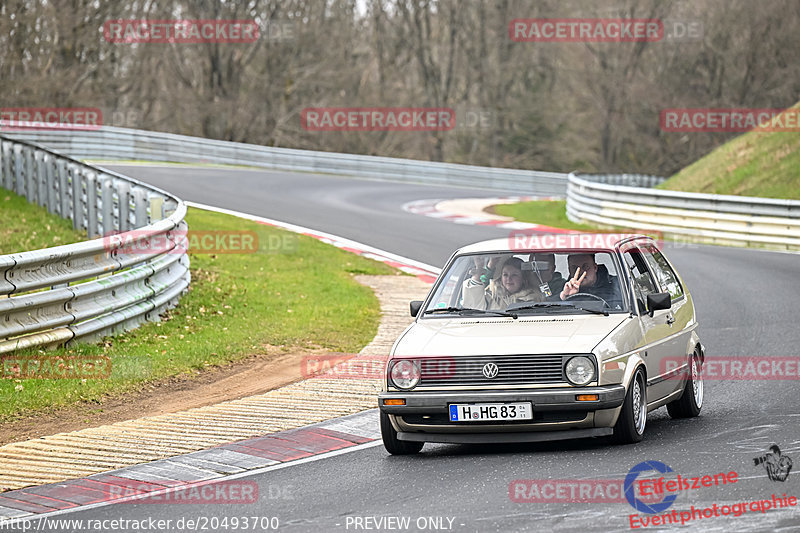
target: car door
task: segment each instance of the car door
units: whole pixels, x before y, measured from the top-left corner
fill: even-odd
[[[667,379],[665,367],[669,358],[673,356],[670,337],[674,330],[671,320],[671,310],[657,310],[651,318],[646,305],[648,295],[662,292],[646,257],[650,252],[640,240],[625,244],[622,249],[623,259],[630,275],[636,310],[642,333],[642,337],[638,347],[647,369],[647,390],[648,404],[667,396],[675,390],[677,380]]]
[[[660,363],[660,374],[671,371],[684,362],[687,354],[686,350],[691,332],[689,326],[692,322],[693,311],[691,303],[688,299],[678,277],[670,264],[664,256],[652,243],[644,244],[644,257],[656,279],[660,292],[669,292],[671,299],[671,308],[661,312],[670,330],[664,333],[663,345],[665,354]],[[677,379],[667,379],[664,389],[668,394],[682,386],[682,381]]]

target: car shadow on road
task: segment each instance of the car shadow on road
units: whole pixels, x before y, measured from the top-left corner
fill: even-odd
[[[625,445],[616,444],[610,436],[578,439],[523,443],[456,444],[445,444],[427,443],[421,455],[428,458],[512,454],[562,454],[566,452],[585,452],[612,453],[616,450],[638,448],[646,450],[696,435],[697,429],[696,424],[703,419],[672,420],[665,412],[656,411],[649,413],[645,437],[640,443]]]

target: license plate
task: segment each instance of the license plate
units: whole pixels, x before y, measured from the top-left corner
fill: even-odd
[[[529,420],[533,418],[532,409],[532,404],[528,402],[521,403],[492,403],[470,404],[449,404],[450,422],[485,421],[524,420]]]

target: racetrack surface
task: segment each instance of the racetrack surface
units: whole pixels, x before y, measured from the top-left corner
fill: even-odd
[[[623,479],[633,465],[648,460],[662,461],[684,476],[703,476],[736,470],[740,480],[735,484],[683,492],[668,511],[770,498],[772,494],[800,495],[800,472],[793,471],[785,482],[770,481],[754,460],[776,442],[785,454],[800,462],[800,397],[796,380],[706,381],[705,403],[700,418],[672,421],[663,408],[650,413],[643,443],[618,447],[599,440],[494,446],[427,445],[418,457],[390,457],[380,445],[253,475],[262,495],[257,503],[237,506],[215,505],[116,504],[62,515],[63,519],[171,519],[209,517],[278,516],[282,531],[354,531],[377,530],[530,531],[630,531],[629,515],[635,511],[628,503],[514,503],[509,496],[509,483],[519,479]],[[109,166],[124,173],[173,192],[184,199],[284,221],[335,234],[440,267],[455,248],[467,243],[507,235],[509,231],[494,227],[462,225],[408,213],[400,209],[404,203],[420,199],[492,196],[490,192],[274,171],[175,167]],[[796,324],[800,287],[800,255],[708,246],[675,247],[667,243],[664,251],[678,269],[693,296],[700,325],[698,332],[709,356],[800,356],[800,329]],[[683,531],[800,531],[800,510],[794,508],[763,513],[749,511],[740,517],[713,517],[690,523]],[[409,527],[382,527],[364,517],[410,517]],[[417,520],[440,517],[439,528]],[[51,528],[56,531],[79,531],[78,527]]]

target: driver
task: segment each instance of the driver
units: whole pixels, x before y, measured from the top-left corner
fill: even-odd
[[[478,269],[473,269],[472,276],[463,282],[463,305],[467,308],[486,310],[503,310],[513,303],[522,302],[542,302],[545,298],[537,287],[531,287],[527,277],[522,274],[522,259],[512,257],[503,262],[499,283],[492,283],[487,288],[482,281]]]
[[[564,300],[573,295],[580,293],[592,295],[601,298],[607,302],[610,307],[619,307],[622,302],[616,277],[609,275],[606,265],[597,265],[594,253],[580,253],[568,255],[568,265],[570,277],[560,294],[560,299]]]

